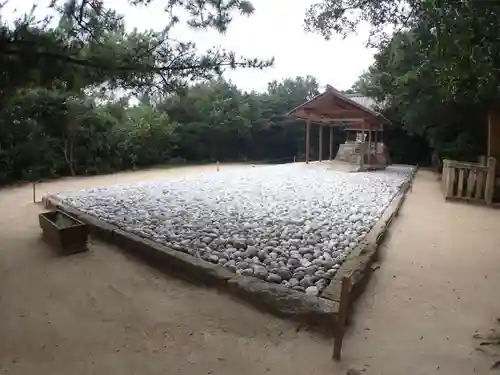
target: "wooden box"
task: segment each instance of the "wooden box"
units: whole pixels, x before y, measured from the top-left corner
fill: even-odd
[[[42,229],[44,240],[55,247],[61,252],[67,254],[72,254],[82,252],[87,250],[88,230],[86,224],[61,211],[51,211],[39,215],[39,222]]]

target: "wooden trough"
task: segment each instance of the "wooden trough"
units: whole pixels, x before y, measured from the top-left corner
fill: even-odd
[[[53,246],[55,246],[58,251],[64,254],[72,254],[87,251],[88,229],[86,224],[59,210],[39,214],[39,222],[42,229],[44,240]]]

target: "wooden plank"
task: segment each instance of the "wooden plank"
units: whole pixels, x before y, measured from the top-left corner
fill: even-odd
[[[488,171],[486,178],[485,194],[485,198],[486,204],[491,205],[493,197],[495,184],[495,179],[496,159],[491,157],[487,159],[487,163]]]
[[[446,190],[448,174],[448,160],[444,159],[443,162],[443,166],[441,180],[441,187],[444,194],[446,195]]]
[[[476,177],[478,172],[475,170],[469,172],[467,180],[467,185],[466,196],[467,198],[471,198],[476,182]]]
[[[458,174],[458,180],[457,195],[458,197],[462,197],[463,195],[463,187],[464,183],[465,171],[464,169],[459,169]]]
[[[480,165],[481,164],[463,162],[453,161],[449,160],[451,161],[448,161],[448,166],[451,167],[455,168],[474,169],[486,171],[488,170],[488,166]]]
[[[484,189],[485,177],[485,173],[482,171],[478,171],[477,174],[477,181],[475,193],[474,198],[477,199],[482,199],[484,196]]]
[[[333,357],[334,360],[339,361],[341,358],[341,352],[343,339],[345,331],[345,327],[350,303],[351,281],[349,277],[345,277],[342,279],[341,294],[340,299],[339,308],[335,338],[334,344]]]
[[[453,190],[455,182],[455,169],[451,167],[447,167],[448,175],[446,179],[445,197],[452,197],[453,195]]]
[[[454,197],[450,197],[446,200],[453,201],[457,201],[470,203],[479,204],[485,205],[486,203],[484,199],[467,198],[463,197],[462,198]]]

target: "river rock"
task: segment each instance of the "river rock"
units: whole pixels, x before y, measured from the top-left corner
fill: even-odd
[[[314,295],[314,296],[318,295],[318,288],[315,286],[310,286],[305,289],[305,293],[309,295]]]
[[[250,268],[246,268],[248,269],[245,269],[241,271],[241,275],[246,276],[252,276],[254,275],[254,271]]]
[[[269,273],[265,267],[259,266],[255,266],[253,270],[254,272],[254,276],[260,279],[266,279]]]
[[[399,166],[376,172],[348,173],[332,170],[320,165],[307,167],[299,163],[204,173],[196,176],[172,175],[161,180],[94,188],[56,194],[63,203],[116,226],[121,229],[161,243],[177,251],[188,253],[209,262],[221,264],[230,271],[255,277],[275,283],[284,283],[295,290],[306,290],[315,279],[318,291],[333,277],[347,256],[372,228],[413,171],[410,167]]]
[[[281,283],[282,279],[279,275],[272,273],[267,276],[267,281],[273,283]]]
[[[309,276],[306,276],[299,282],[300,286],[301,286],[305,288],[312,286],[313,286],[314,283],[313,282]]]

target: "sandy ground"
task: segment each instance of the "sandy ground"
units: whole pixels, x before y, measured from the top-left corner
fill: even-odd
[[[376,271],[365,293],[357,304],[354,326],[350,330],[344,348],[344,359],[346,363],[355,364],[360,368],[367,364],[367,374],[399,375],[404,374],[490,374],[491,359],[474,349],[476,342],[472,337],[477,330],[486,331],[495,325],[496,317],[500,315],[499,287],[500,283],[500,211],[458,203],[445,203],[440,193],[438,182],[434,173],[422,171],[418,173],[414,186],[391,229],[391,234],[381,252],[381,268]]]
[[[358,303],[354,326],[349,329],[344,345],[343,360],[340,365],[331,361],[332,342],[312,333],[297,330],[295,325],[262,313],[214,290],[201,288],[167,276],[125,255],[115,247],[91,240],[91,252],[60,258],[41,241],[37,215],[43,207],[31,203],[31,186],[0,189],[0,370],[12,374],[178,374],[322,374],[343,374],[350,365],[366,369],[365,374],[454,374],[488,373],[491,360],[474,350],[473,332],[491,327],[500,308],[497,292],[500,281],[500,211],[457,204],[445,204],[439,194],[439,185],[430,173],[420,172],[383,251],[382,267],[375,273],[366,293]],[[178,173],[197,173],[214,170],[214,165],[167,170],[158,170],[88,178],[67,179],[43,184],[37,194],[140,180],[162,178]]]

